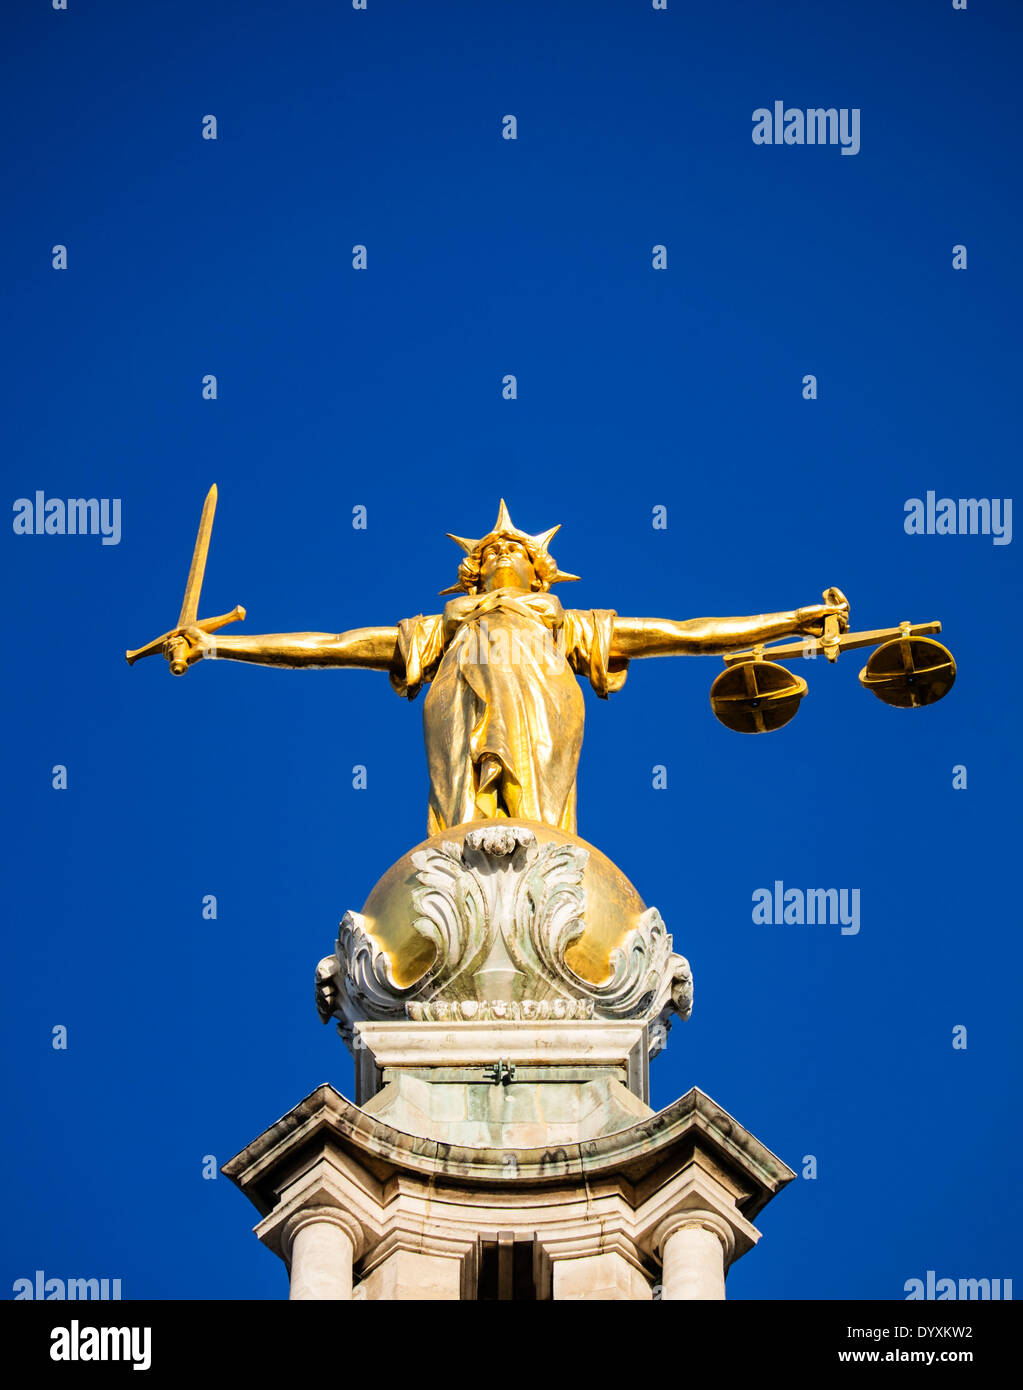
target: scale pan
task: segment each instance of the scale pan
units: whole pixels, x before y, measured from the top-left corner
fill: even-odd
[[[896,708],[916,708],[931,704],[941,699],[951,688],[956,678],[956,665],[950,651],[938,642],[924,637],[907,637],[890,640],[876,649],[859,675],[860,683],[885,703]]]
[[[716,718],[729,729],[742,733],[763,733],[781,728],[793,718],[808,689],[805,680],[779,664],[764,660],[752,660],[729,667],[715,679],[710,690],[710,703]]]

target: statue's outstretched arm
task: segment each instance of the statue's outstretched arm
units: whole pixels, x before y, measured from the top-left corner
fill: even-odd
[[[383,671],[393,670],[398,650],[398,632],[395,626],[352,629],[338,635],[312,632],[260,635],[237,635],[225,637],[196,628],[186,628],[183,634],[189,645],[188,658],[189,665],[201,659],[222,659],[289,668],[357,667]]]
[[[825,601],[790,611],[743,617],[705,618],[676,621],[672,619],[615,617],[611,656],[622,659],[693,654],[718,655],[792,635],[821,635],[825,618],[832,615],[838,616],[840,629],[847,630],[849,605],[839,590],[829,589],[824,596]]]

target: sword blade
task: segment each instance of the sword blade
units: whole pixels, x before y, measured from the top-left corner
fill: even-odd
[[[199,599],[203,581],[217,499],[217,486],[215,482],[210,488],[205,500],[200,521],[181,610],[177,626],[181,628],[194,625],[197,616]]]

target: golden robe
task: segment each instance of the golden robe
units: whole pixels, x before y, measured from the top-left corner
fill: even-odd
[[[472,820],[511,816],[576,831],[576,774],[583,733],[584,703],[575,675],[586,676],[600,698],[620,689],[627,677],[627,660],[611,660],[614,610],[565,611],[554,594],[501,590],[453,599],[441,614],[404,619],[397,625],[402,669],[390,675],[396,692],[413,700],[423,684],[431,684],[422,712],[430,783],[429,834]]]

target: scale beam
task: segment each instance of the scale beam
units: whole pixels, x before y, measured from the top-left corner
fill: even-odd
[[[767,644],[726,654],[723,658],[724,664],[728,666],[765,657],[772,660],[779,658],[787,659],[800,657],[814,659],[820,654],[828,655],[843,650],[873,646],[888,640],[908,636],[923,636],[941,632],[941,621],[918,624],[904,623],[894,628],[847,632],[834,637],[808,637],[797,643]]]

